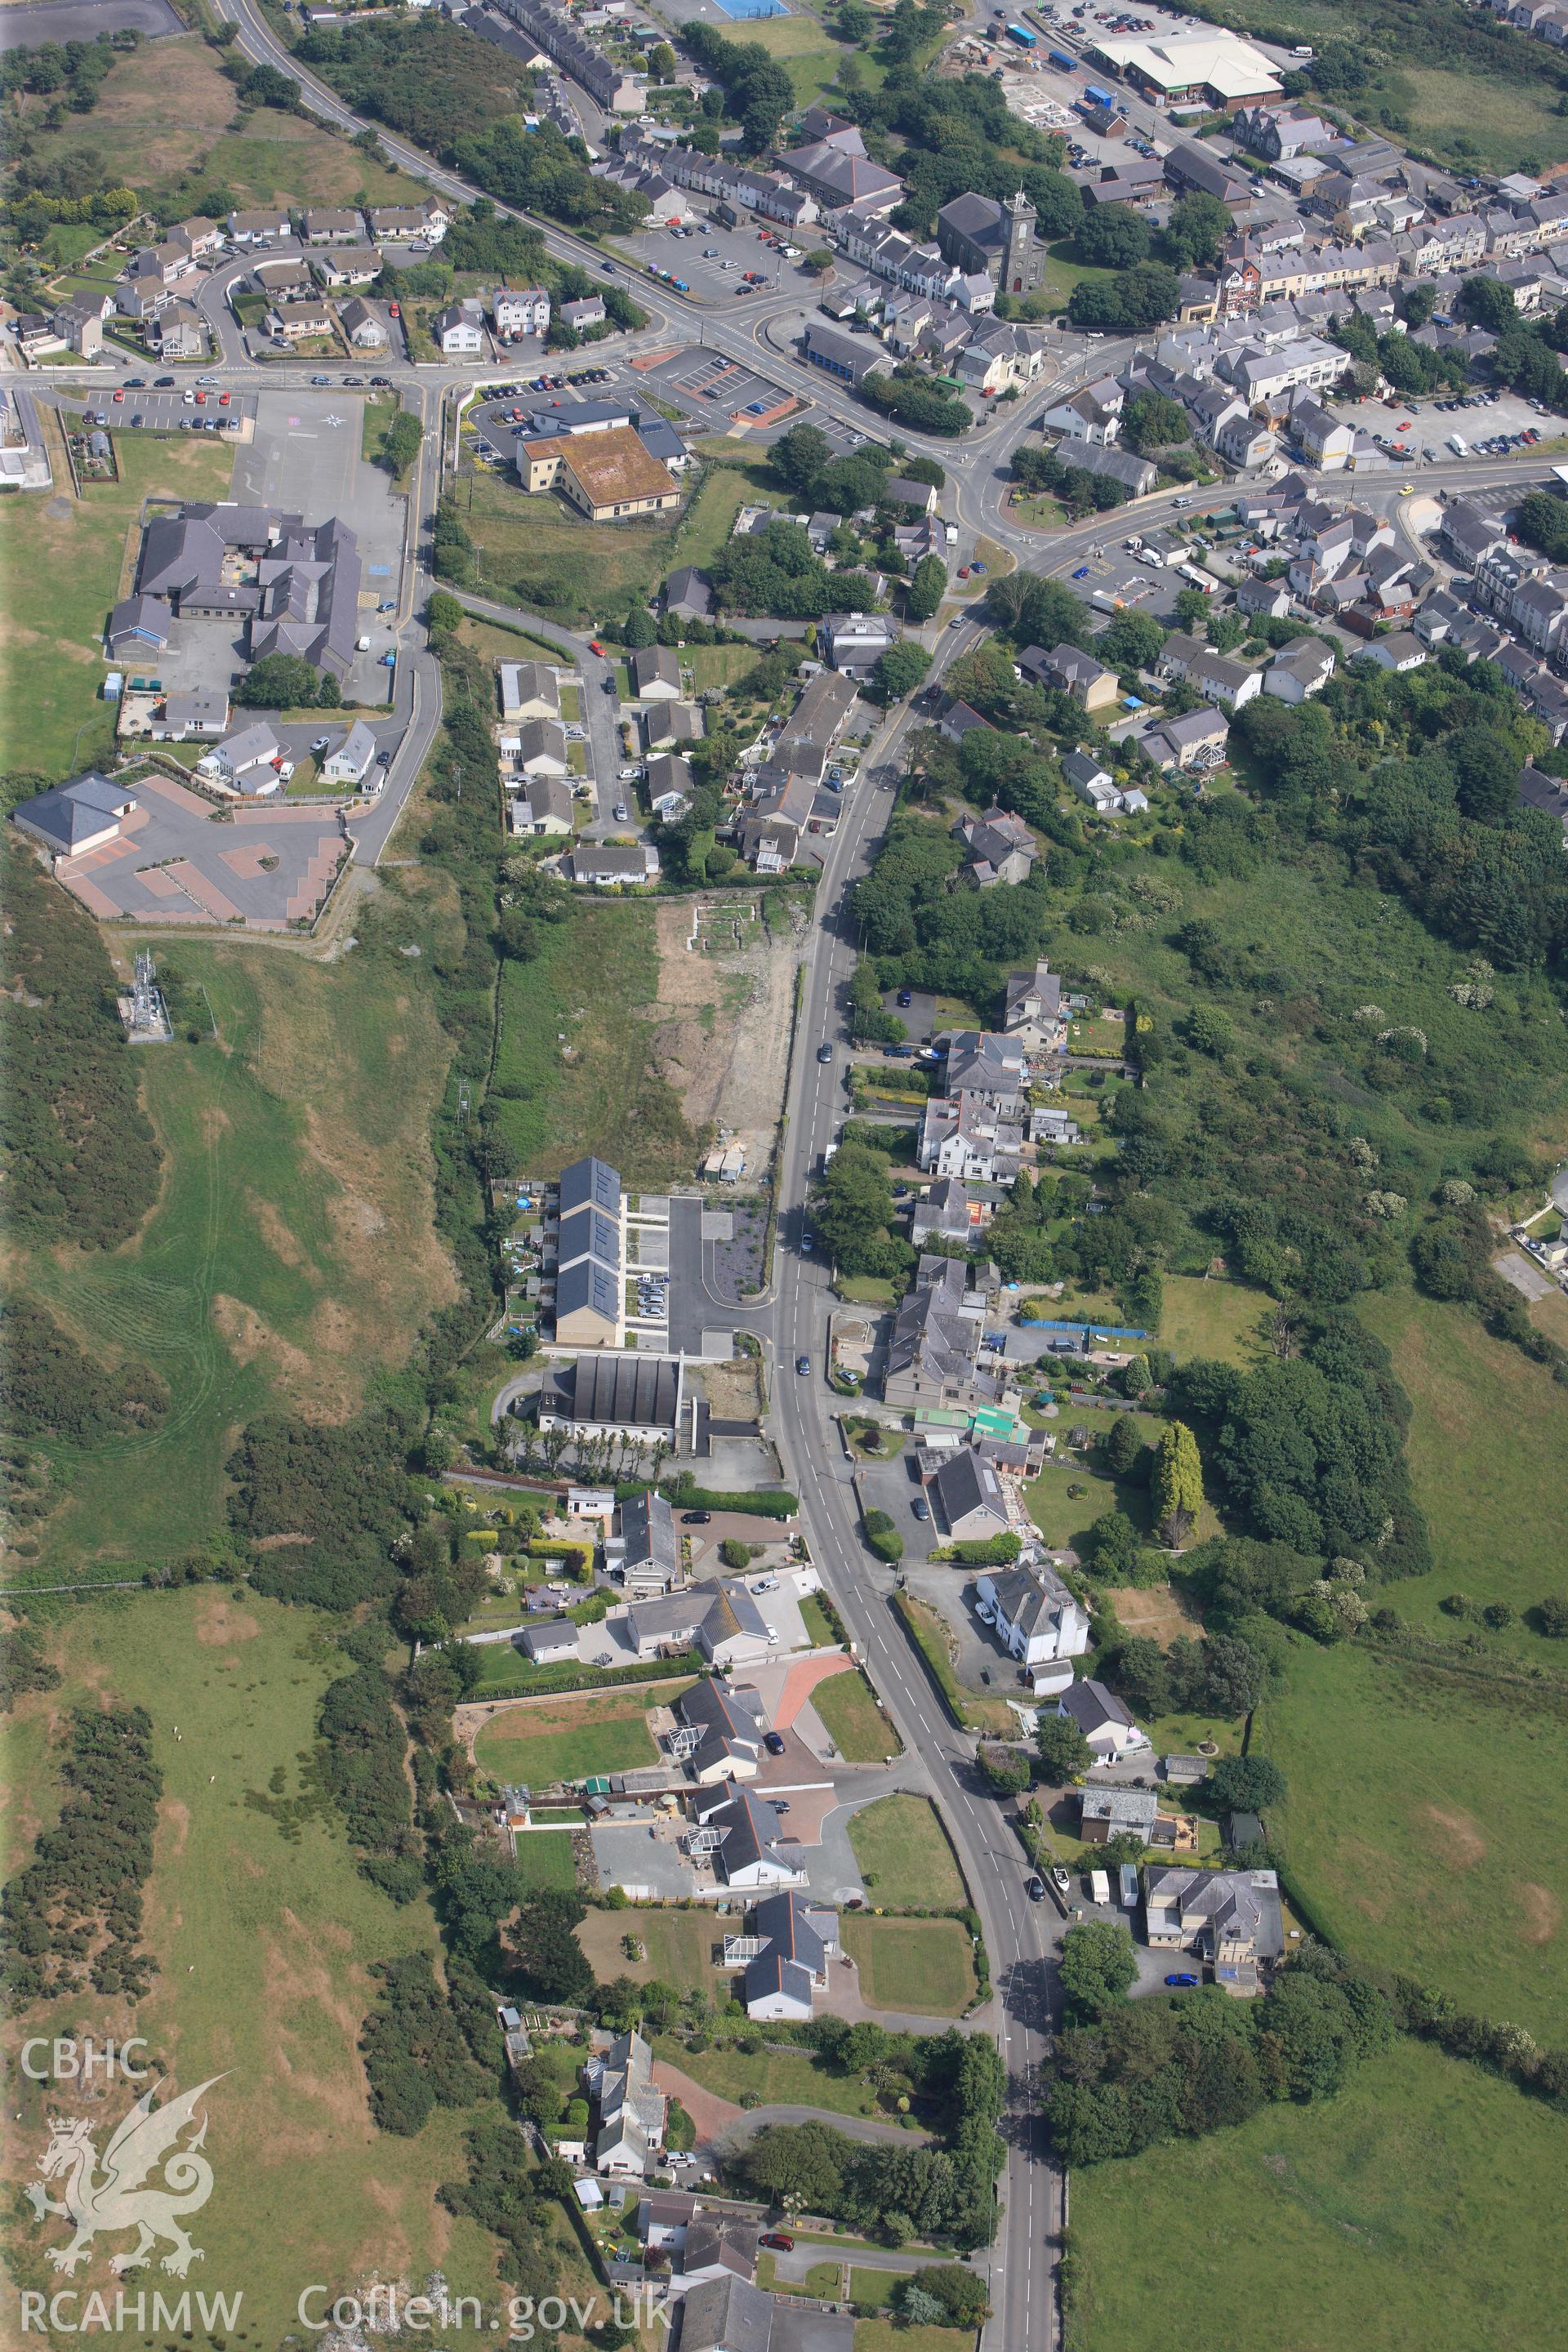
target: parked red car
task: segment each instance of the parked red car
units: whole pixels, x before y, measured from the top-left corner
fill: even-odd
[[[794,2250],[795,2242],[793,2238],[782,2232],[763,2232],[757,2241],[760,2247],[773,2251],[788,2252]]]

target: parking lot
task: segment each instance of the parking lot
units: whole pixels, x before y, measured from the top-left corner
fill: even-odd
[[[1551,415],[1517,393],[1471,390],[1464,394],[1408,402],[1374,397],[1328,402],[1334,416],[1387,445],[1393,465],[1434,463],[1467,454],[1505,454],[1488,446],[1505,436],[1511,447],[1527,449],[1536,445],[1527,437],[1533,434],[1538,443],[1557,437]],[[1465,450],[1457,452],[1448,445],[1455,436],[1465,442]]]
[[[166,778],[150,774],[131,785],[140,805],[124,823],[120,838],[74,859],[58,861],[55,875],[100,919],[128,917],[166,924],[239,923],[249,929],[279,930],[313,917],[351,846],[335,808],[287,804],[223,809]]]
[[[694,297],[716,303],[742,308],[746,299],[738,292],[748,273],[754,273],[769,289],[798,283],[805,289],[816,284],[797,260],[785,259],[784,247],[792,245],[801,256],[826,242],[819,222],[792,233],[776,225],[745,216],[741,226],[727,228],[711,218],[712,199],[687,191],[693,212],[684,229],[660,228],[616,240],[620,249],[636,262],[635,277],[646,278],[649,264],[685,282]]]
[[[111,392],[107,387],[92,395],[79,413],[87,427],[101,424],[111,433],[132,430],[163,433],[181,431],[221,431],[248,441],[254,432],[257,415],[257,395],[197,385],[186,380],[183,388],[160,388],[151,381],[131,382]],[[71,423],[79,411],[62,402],[61,415]]]

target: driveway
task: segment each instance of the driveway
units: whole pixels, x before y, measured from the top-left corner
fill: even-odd
[[[634,1900],[645,1896],[658,1900],[681,1901],[694,1896],[699,1886],[696,1873],[673,1842],[640,1826],[605,1825],[592,1827],[589,1833],[601,1885],[622,1885]]]

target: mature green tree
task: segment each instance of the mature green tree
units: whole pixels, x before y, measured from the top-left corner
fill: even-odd
[[[1196,1524],[1204,1504],[1202,1465],[1195,1437],[1185,1423],[1174,1422],[1167,1425],[1159,1441],[1152,1491],[1154,1523],[1168,1543],[1178,1549],[1184,1545]]]
[[[322,680],[313,665],[299,656],[277,654],[265,656],[253,665],[235,692],[235,701],[246,708],[282,709],[289,707],[320,708]]]
[[[948,573],[945,564],[936,555],[927,555],[917,566],[905,592],[905,616],[910,623],[921,624],[932,618],[939,608],[947,585]]]
[[[1191,426],[1187,413],[1181,403],[1152,392],[1141,393],[1127,404],[1123,413],[1122,438],[1131,447],[1142,453],[1183,444],[1191,439]]]
[[[873,670],[870,684],[874,697],[887,707],[907,697],[921,683],[931,667],[931,656],[924,646],[906,637],[891,645],[881,654]]]
[[[773,444],[769,455],[770,468],[787,491],[805,503],[833,456],[832,446],[823,431],[804,423],[789,429]]]
[[[1180,271],[1213,268],[1234,227],[1232,215],[1221,199],[1195,191],[1180,198],[1173,206],[1159,240],[1162,258]]]
[[[1127,1995],[1137,1978],[1137,1963],[1130,1931],[1121,1922],[1086,1921],[1068,1927],[1063,1941],[1059,1969],[1061,1987],[1071,2007],[1081,2015],[1096,2019],[1117,2006]]]
[[[1028,1758],[1018,1749],[996,1743],[983,1742],[977,1751],[977,1761],[987,1785],[996,1793],[1005,1795],[1021,1793],[1030,1786],[1032,1770]]]
[[[1086,213],[1075,241],[1079,257],[1088,265],[1122,270],[1145,260],[1150,251],[1150,233],[1146,222],[1129,204],[1100,205]]]
[[[1266,1662],[1249,1643],[1234,1635],[1215,1633],[1205,1644],[1205,1701],[1208,1710],[1217,1716],[1238,1717],[1251,1712],[1262,1700],[1268,1678]]]
[[[1165,638],[1165,631],[1152,615],[1128,610],[1118,614],[1095,642],[1093,650],[1112,669],[1134,671],[1149,668],[1158,658]]]
[[[1288,1786],[1285,1775],[1270,1759],[1261,1754],[1217,1759],[1209,1772],[1206,1788],[1217,1805],[1226,1811],[1260,1812],[1285,1801]]]
[[[1108,1582],[1116,1583],[1132,1574],[1141,1545],[1138,1532],[1130,1517],[1117,1507],[1102,1514],[1089,1528],[1088,1548],[1089,1562],[1094,1573]]]
[[[852,2146],[843,2135],[819,2123],[765,2126],[750,2144],[742,2159],[743,2168],[755,2193],[784,2209],[834,2214],[843,2195],[845,2157]]]
[[[1134,1416],[1130,1413],[1119,1413],[1113,1421],[1104,1441],[1103,1451],[1107,1466],[1116,1477],[1125,1477],[1131,1473],[1139,1457],[1142,1442]]]
[[[1094,1759],[1080,1727],[1069,1717],[1042,1713],[1037,1721],[1036,1744],[1046,1780],[1055,1786],[1065,1786],[1087,1771]]]

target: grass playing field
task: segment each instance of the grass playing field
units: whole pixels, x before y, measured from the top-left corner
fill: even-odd
[[[552,1782],[639,1768],[658,1762],[658,1750],[647,1728],[646,1702],[640,1695],[616,1693],[515,1708],[488,1721],[476,1741],[476,1758],[481,1769],[501,1780],[539,1790]]]
[[[863,1675],[857,1671],[838,1675],[816,1685],[811,1703],[844,1759],[851,1762],[878,1762],[900,1750],[902,1744]]]
[[[87,1348],[146,1359],[170,1385],[171,1409],[160,1426],[81,1452],[53,1448],[68,1498],[42,1524],[40,1556],[16,1581],[48,1582],[103,1561],[166,1562],[202,1540],[223,1517],[223,1469],[239,1426],[265,1409],[297,1408],[332,1421],[356,1411],[377,1368],[401,1364],[426,1314],[454,1297],[454,1275],[433,1231],[428,1122],[448,1053],[414,964],[381,961],[369,946],[331,968],[266,947],[206,946],[181,940],[160,961],[186,982],[186,1001],[216,1016],[218,1042],[146,1048],[139,1064],[147,1108],[165,1155],[163,1188],[141,1232],[117,1252],[30,1253],[14,1274]]]
[[[853,1816],[847,1833],[874,1906],[889,1910],[941,1909],[963,1904],[966,1897],[958,1865],[934,1806],[923,1798],[895,1794],[877,1801]]]
[[[1079,2352],[1168,2352],[1173,2264],[1189,2305],[1206,2313],[1203,2337],[1213,2352],[1256,2352],[1260,2340],[1298,2352],[1535,2352],[1545,2315],[1561,2308],[1568,2285],[1568,2257],[1557,2214],[1563,2120],[1511,2087],[1425,2046],[1403,2042],[1362,2071],[1340,2098],[1310,2106],[1271,2105],[1240,2128],[1159,2147],[1131,2161],[1078,2169],[1072,2179],[1071,2227],[1089,2270],[1087,2311],[1069,2340]]]
[[[863,1998],[874,2010],[951,2018],[962,2014],[974,1993],[974,1980],[969,1936],[957,1920],[882,1918],[847,1913],[840,1923],[844,1948],[857,1966]]]

